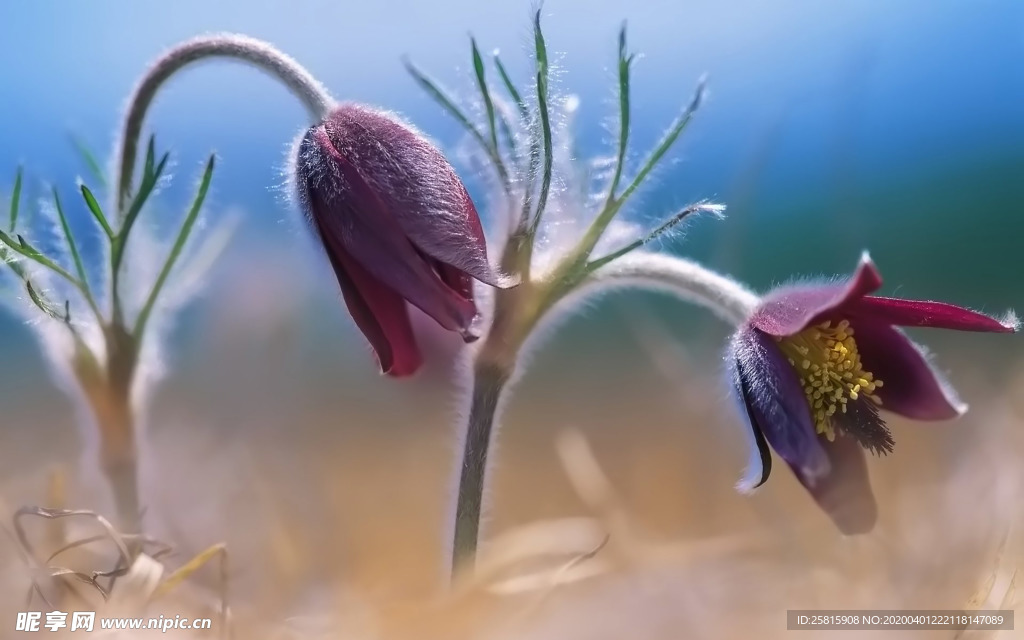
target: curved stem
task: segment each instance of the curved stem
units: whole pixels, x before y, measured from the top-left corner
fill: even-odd
[[[746,320],[759,302],[758,296],[741,284],[728,277],[712,271],[693,261],[668,255],[645,253],[634,253],[620,258],[596,270],[581,286],[578,293],[615,288],[635,287],[663,291],[684,300],[706,308],[722,319],[734,325],[739,325]]]
[[[120,516],[127,530],[137,533],[141,525],[137,485],[136,437],[131,392],[138,361],[139,338],[156,296],[183,243],[183,239],[194,220],[209,184],[212,160],[205,173],[197,201],[187,217],[183,234],[177,241],[133,332],[127,331],[122,317],[118,289],[121,258],[137,210],[130,208],[133,174],[142,126],[148,110],[161,87],[180,70],[202,60],[215,57],[234,59],[253,65],[284,83],[303,103],[313,121],[322,120],[336,104],[324,87],[300,64],[268,43],[237,34],[221,34],[201,37],[178,44],[155,61],[144,74],[129,98],[115,155],[114,207],[120,226],[115,233],[87,190],[82,190],[87,202],[106,232],[112,246],[110,292],[113,310],[112,320],[104,326],[107,349],[106,372],[100,373],[97,367],[84,366],[79,376],[97,421],[101,439],[101,465],[113,488]],[[138,201],[133,205],[140,206],[148,192],[145,180]],[[166,155],[154,173],[159,177]],[[64,271],[63,276],[76,283],[74,277]]]
[[[240,60],[255,66],[282,81],[303,103],[314,121],[321,119],[334,106],[334,100],[320,83],[299,63],[270,44],[250,37],[234,34],[222,34],[196,38],[177,45],[154,62],[133,91],[121,130],[121,136],[117,152],[115,184],[116,192],[116,212],[120,217],[131,190],[132,175],[142,126],[147,111],[161,86],[178,71],[191,64],[207,58],[218,57]]]
[[[560,306],[577,304],[581,299],[610,289],[634,287],[662,290],[684,300],[705,307],[734,326],[745,322],[758,303],[758,297],[741,284],[691,261],[670,256],[639,253],[625,256],[594,271],[575,287],[564,291],[541,286],[520,285],[521,291],[500,292],[490,330],[475,358],[469,410],[463,433],[463,451],[457,471],[458,480],[451,551],[452,575],[463,569],[471,569],[476,557],[487,473],[488,449],[500,425],[498,418],[509,383],[524,347],[529,348],[532,336],[549,311]],[[532,307],[539,310],[534,313],[525,310]]]

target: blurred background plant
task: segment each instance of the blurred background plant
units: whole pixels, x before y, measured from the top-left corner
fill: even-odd
[[[49,324],[35,324],[58,377],[70,373],[98,435],[99,464],[111,488],[122,534],[140,535],[142,512],[139,495],[138,425],[147,395],[146,385],[159,365],[160,354],[154,340],[145,340],[162,293],[196,225],[212,180],[214,157],[210,156],[191,204],[160,263],[153,243],[134,253],[140,242],[130,243],[139,218],[168,168],[169,152],[157,157],[154,135],[149,136],[137,187],[134,179],[143,126],[155,97],[174,74],[212,56],[240,60],[261,68],[284,84],[305,103],[314,121],[334,102],[321,85],[293,60],[261,41],[229,35],[193,39],[179,44],[151,63],[130,93],[114,154],[114,171],[109,195],[114,216],[107,215],[88,186],[80,184],[81,198],[101,233],[100,263],[107,265],[98,276],[88,273],[76,238],[54,186],[53,205],[66,246],[67,261],[73,263],[74,273],[61,263],[63,256],[49,257],[16,231],[20,207],[23,174],[19,168],[11,197],[9,234],[0,232],[4,252],[1,256],[24,286],[30,302],[53,321],[59,321],[66,333],[54,332]],[[223,226],[218,233],[209,234],[207,250],[197,262],[200,272],[225,245],[230,226]],[[70,298],[63,297],[63,313],[48,297],[74,295],[92,312],[86,321],[72,320]],[[76,138],[72,139],[80,155],[101,185],[107,182],[94,155]],[[38,282],[43,278],[48,284],[53,277],[57,293],[40,292]],[[142,276],[126,287],[124,283],[140,272]],[[185,283],[196,279],[194,272]]]
[[[7,301],[23,314],[29,306],[30,321],[61,385],[68,377],[73,383],[68,390],[80,407],[79,415],[96,434],[99,465],[107,479],[114,498],[120,529],[128,534],[140,534],[142,513],[138,487],[137,446],[140,419],[144,421],[144,400],[147,390],[139,384],[143,353],[156,357],[156,345],[149,346],[153,314],[158,310],[161,296],[195,227],[209,189],[214,167],[214,157],[209,158],[192,202],[150,282],[132,289],[124,284],[133,269],[132,260],[126,260],[137,221],[168,170],[169,154],[157,155],[154,136],[149,139],[138,189],[129,195],[124,210],[108,218],[90,187],[83,183],[78,188],[84,210],[90,214],[103,244],[103,259],[99,268],[88,268],[80,250],[81,240],[76,236],[56,186],[51,187],[51,198],[38,205],[43,214],[31,220],[48,220],[50,228],[29,225],[22,213],[23,170],[19,169],[11,192],[8,229],[0,232],[0,256],[17,288],[7,292]],[[101,185],[105,182],[94,155],[80,145],[79,152]],[[134,270],[147,269],[155,257],[135,254],[143,264],[135,263]],[[46,231],[59,233],[59,238],[46,237]],[[158,248],[152,245],[145,248],[151,252]]]

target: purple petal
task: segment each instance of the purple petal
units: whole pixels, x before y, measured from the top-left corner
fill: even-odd
[[[333,148],[322,128],[316,128],[311,135],[320,151],[328,157],[329,170],[324,171],[321,184],[308,186],[309,208],[326,243],[340,247],[370,274],[403,298],[422,310],[447,329],[468,334],[476,315],[476,306],[445,285],[430,265],[409,241],[380,194],[367,184],[360,169]]]
[[[879,288],[882,283],[881,277],[871,259],[865,253],[852,277],[848,280],[821,284],[795,284],[778,288],[767,294],[759,306],[752,315],[749,324],[765,333],[775,336],[786,336],[793,335]]]
[[[441,280],[449,287],[462,297],[470,301],[474,300],[474,295],[472,278],[465,272],[437,260],[433,260],[433,266]]]
[[[383,373],[396,377],[404,377],[414,374],[422,364],[422,358],[412,330],[405,302],[402,298],[375,279],[345,253],[343,249],[335,245],[328,248],[327,252],[338,279],[348,309],[355,322],[372,347]]]
[[[910,300],[885,297],[867,296],[852,303],[849,308],[852,314],[893,325],[920,327],[930,327],[965,331],[1010,333],[1017,329],[1015,322],[1003,322],[984,314],[951,304],[941,302]]]
[[[742,493],[749,493],[766,482],[770,475],[772,467],[772,460],[771,453],[764,435],[758,425],[750,405],[746,398],[750,393],[739,373],[738,361],[731,348],[727,358],[727,367],[734,397],[747,420],[747,429],[744,430],[749,450],[748,462],[743,476],[737,484],[736,489]]]
[[[434,268],[441,281],[458,295],[470,302],[474,302],[473,280],[468,274],[447,264],[431,259]],[[476,325],[472,324],[461,332],[463,340],[468,343],[476,341],[479,337]]]
[[[965,412],[967,408],[959,399],[952,387],[930,363],[924,350],[899,330],[885,323],[858,318],[852,323],[854,335],[864,369],[883,382],[883,386],[877,389],[876,393],[882,401],[882,408],[918,420],[942,420],[954,418]]]
[[[844,535],[853,535],[867,533],[873,529],[877,520],[877,507],[868,476],[864,450],[854,439],[838,434],[832,443],[823,439],[821,443],[828,459],[831,471],[827,474],[816,478],[810,477],[797,467],[793,467],[793,472],[821,508],[833,521]]]
[[[379,112],[351,104],[343,104],[329,115],[324,126],[331,145],[340,155],[351,159],[370,190],[381,199],[383,208],[390,212],[406,237],[422,252],[439,261],[452,266],[487,284],[499,287],[513,286],[515,282],[496,273],[488,261],[485,238],[479,216],[464,186],[442,153],[411,126],[398,119],[394,114]]]
[[[737,332],[732,342],[732,356],[735,360],[743,400],[754,427],[760,431],[771,446],[790,465],[801,469],[803,474],[811,478],[828,473],[828,462],[821,444],[821,439],[815,431],[808,403],[795,372],[773,338],[746,326]]]

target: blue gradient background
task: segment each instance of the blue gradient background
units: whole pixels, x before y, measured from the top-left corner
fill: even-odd
[[[1010,0],[971,2],[711,2],[553,0],[544,6],[546,36],[559,64],[558,89],[581,96],[580,145],[584,152],[605,152],[614,110],[614,38],[623,18],[628,21],[631,47],[643,54],[634,74],[632,160],[639,158],[688,99],[698,76],[709,73],[711,97],[654,184],[647,187],[629,215],[650,219],[697,198],[712,198],[731,206],[726,223],[704,222],[665,248],[697,255],[761,288],[798,274],[837,273],[851,268],[862,249],[870,249],[893,290],[919,297],[940,297],[992,311],[1020,305],[1018,248],[1024,220],[1024,5]],[[272,41],[304,64],[338,96],[397,109],[450,149],[460,138],[458,126],[420,91],[401,68],[405,54],[448,86],[469,95],[468,36],[472,32],[485,50],[499,49],[516,79],[530,78],[529,2],[219,2],[187,0],[176,3],[6,3],[0,11],[0,165],[10,177],[19,162],[28,170],[27,195],[37,199],[52,182],[68,193],[84,168],[68,141],[72,131],[107,158],[123,102],[146,63],[172,44],[200,33],[230,29]],[[310,251],[279,189],[286,149],[305,123],[302,108],[282,87],[250,69],[228,62],[214,62],[180,76],[161,94],[146,123],[177,161],[174,184],[162,194],[171,211],[183,210],[201,163],[211,150],[220,156],[210,212],[240,207],[247,213],[237,248],[278,239],[271,260]],[[22,380],[39,379],[29,332],[5,315],[3,336],[8,356],[24,362]],[[89,225],[82,204],[65,195],[76,225]],[[565,339],[583,345],[602,329],[581,329]],[[654,303],[671,320],[679,305]],[[322,294],[336,304],[328,276]],[[347,324],[351,347],[359,340]],[[480,182],[466,175],[476,195]],[[0,183],[8,194],[11,177]]]

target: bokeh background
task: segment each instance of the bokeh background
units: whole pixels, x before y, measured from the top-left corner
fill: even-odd
[[[868,249],[884,273],[887,293],[951,301],[995,314],[1022,305],[1020,244],[1024,225],[1024,6],[1013,0],[812,2],[551,0],[542,7],[548,47],[556,53],[558,91],[579,95],[578,142],[581,155],[607,153],[614,129],[616,33],[626,19],[631,48],[643,54],[633,76],[633,162],[639,159],[686,102],[701,74],[708,73],[710,97],[672,156],[627,214],[646,222],[702,197],[729,205],[726,221],[702,220],[662,248],[703,259],[760,289],[796,276],[843,273]],[[426,596],[437,586],[456,400],[451,370],[457,343],[425,326],[430,362],[420,377],[403,383],[382,379],[341,303],[336,282],[283,191],[286,152],[305,124],[302,106],[281,87],[250,68],[214,61],[179,76],[160,96],[146,124],[173,153],[175,180],[160,192],[163,225],[185,210],[206,154],[216,151],[219,162],[206,215],[211,224],[233,214],[242,221],[226,255],[209,273],[206,291],[175,320],[165,351],[166,378],[154,394],[146,438],[144,495],[153,527],[187,553],[224,538],[235,548],[241,593],[287,592],[280,611],[305,606],[309,585],[337,578],[374,603]],[[175,3],[3,3],[0,13],[0,194],[8,195],[17,165],[24,165],[29,207],[56,185],[77,229],[91,224],[75,192],[75,179],[89,175],[70,141],[72,134],[107,159],[124,101],[147,62],[175,43],[201,33],[233,30],[271,41],[308,67],[336,96],[398,110],[448,150],[462,143],[460,128],[411,82],[400,61],[406,55],[458,94],[472,98],[469,33],[487,50],[498,49],[513,76],[525,84],[531,76],[530,3],[387,0],[373,3],[180,0]],[[583,430],[635,518],[661,538],[698,541],[753,533],[819,542],[784,557],[804,559],[846,548],[782,468],[754,499],[732,493],[747,452],[720,375],[726,327],[669,299],[634,293],[609,297],[553,335],[514,394],[498,449],[490,530],[587,511],[562,474],[552,442],[562,428]],[[988,578],[983,560],[948,559],[948,549],[969,549],[982,559],[1024,496],[1012,474],[1019,465],[1023,343],[1014,337],[914,332],[931,346],[975,411],[957,423],[921,426],[894,420],[897,452],[871,464],[882,498],[882,522],[873,547],[857,547],[870,561],[829,602],[841,607],[914,591],[880,563],[919,572],[925,582],[946,575],[950,584],[919,592],[918,606],[956,606]],[[31,328],[13,314],[0,315],[0,494],[9,505],[39,501],[50,470],[65,469],[77,505],[104,508],[106,496],[87,459],[71,403],[52,381]],[[945,531],[949,536],[925,536],[927,555],[900,555],[910,533]],[[655,583],[663,616],[679,613],[674,583]],[[482,201],[483,181],[463,166],[469,188]],[[950,500],[969,502],[971,516],[948,509]],[[618,629],[594,623],[586,638]]]

